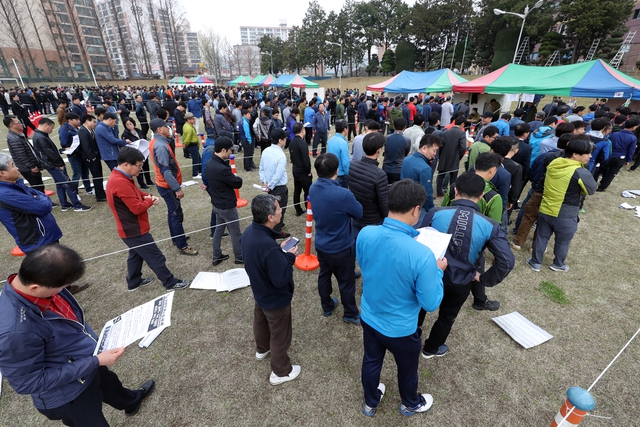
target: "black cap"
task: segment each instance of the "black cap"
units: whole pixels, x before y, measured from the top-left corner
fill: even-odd
[[[483,118],[492,118],[494,114],[493,112],[489,111],[485,111],[482,115]]]
[[[278,128],[275,128],[271,131],[270,135],[272,142],[277,143],[279,140],[288,138],[287,137],[287,133],[282,130],[283,129]]]
[[[151,130],[154,132],[159,128],[165,126],[170,127],[170,124],[161,119],[157,118],[155,118],[150,121],[149,125]]]

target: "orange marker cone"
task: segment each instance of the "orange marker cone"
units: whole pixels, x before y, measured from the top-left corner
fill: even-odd
[[[236,199],[237,197],[237,203],[236,205],[238,208],[246,206],[248,204],[247,200],[240,197],[239,189],[235,189]],[[229,159],[230,159],[230,164],[232,171],[233,174],[237,176],[237,174],[235,162],[235,156],[231,155]]]
[[[311,207],[311,202],[307,200],[307,210],[305,242],[305,253],[297,257],[294,265],[301,270],[306,271],[316,270],[319,266],[319,262],[316,255],[311,254],[313,215]]]
[[[204,135],[204,133],[199,133],[201,143],[202,147],[204,147],[206,142]]]
[[[50,190],[45,190],[44,193],[47,197],[50,197],[55,194],[54,191]]]
[[[179,137],[176,126],[175,122],[176,121],[172,122],[176,148],[183,148],[183,144],[180,142]]]
[[[595,408],[595,400],[587,390],[579,387],[571,387],[567,392],[567,398],[554,418],[550,427],[571,427],[578,426],[587,413]]]
[[[16,257],[25,256],[25,253],[17,246],[15,246],[11,251],[11,255]]]

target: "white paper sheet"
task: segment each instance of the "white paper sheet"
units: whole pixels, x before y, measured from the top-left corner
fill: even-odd
[[[140,140],[135,141],[128,145],[129,146],[138,149],[144,156],[145,160],[148,158],[149,154],[149,145],[150,145],[149,141],[148,141],[144,139],[140,139]]]
[[[236,289],[242,288],[250,286],[250,280],[244,268],[234,268],[223,273],[213,272],[199,272],[192,282],[190,288],[197,289],[215,290],[218,292],[230,292]]]
[[[69,155],[69,154],[73,154],[80,144],[79,136],[78,135],[74,135],[73,137],[71,146],[63,151],[63,153]]]
[[[157,329],[165,328],[171,325],[171,314],[174,292],[170,292],[146,303],[134,308],[119,316],[107,322],[101,332],[98,342],[94,351],[94,355],[107,350],[126,346],[146,336],[151,333],[155,333]]]
[[[619,205],[619,207],[623,209],[629,210],[633,210],[636,209],[636,206],[631,205],[625,202]]]
[[[198,182],[194,180],[190,180],[182,183],[182,187],[186,187],[198,184]]]
[[[513,312],[506,315],[491,318],[497,324],[510,336],[519,344],[528,349],[543,343],[551,339],[553,336],[527,319],[518,312]]]
[[[436,259],[437,260],[443,258],[449,245],[452,234],[442,233],[431,227],[425,227],[417,230],[420,234],[415,238],[418,242],[428,247],[433,253]]]

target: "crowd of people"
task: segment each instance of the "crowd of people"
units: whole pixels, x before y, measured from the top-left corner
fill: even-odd
[[[429,393],[418,394],[418,361],[448,354],[447,340],[459,311],[471,292],[474,310],[499,310],[500,302],[487,298],[486,289],[503,281],[514,267],[513,250],[520,251],[535,223],[530,268],[539,272],[550,236],[556,237],[550,270],[566,273],[568,252],[586,196],[606,190],[618,172],[635,157],[640,117],[623,106],[610,113],[604,99],[586,108],[555,99],[538,112],[535,102],[504,114],[495,99],[481,115],[465,101],[454,104],[449,96],[378,97],[333,89],[307,98],[306,92],[200,87],[109,88],[103,89],[72,87],[26,93],[47,113],[66,105],[73,105],[59,113],[59,145],[50,138],[56,124],[48,117],[41,119],[30,142],[22,109],[30,110],[21,90],[8,97],[21,105],[4,114],[10,155],[0,154],[0,219],[26,256],[17,276],[10,277],[0,297],[0,369],[17,392],[32,394],[35,406],[46,416],[69,425],[105,425],[100,400],[133,416],[155,384],[149,380],[136,391],[126,389],[107,367],[113,365],[125,349],[92,356],[94,335],[67,287],[81,277],[85,270],[77,252],[58,244],[63,235],[51,212],[56,204],[43,194],[42,170],[47,170],[55,182],[61,211],[89,212],[91,208],[80,201],[90,194],[111,208],[118,234],[129,249],[126,281],[129,292],[151,284],[155,277],[141,277],[145,261],[167,291],[186,289],[191,281],[174,277],[150,233],[148,209],[164,201],[171,240],[181,255],[197,256],[183,227],[183,176],[189,172],[179,165],[177,147],[191,162],[191,177],[200,180],[211,201],[212,266],[218,266],[231,258],[222,251],[222,239],[228,230],[235,264],[245,266],[255,300],[253,328],[257,361],[271,356],[270,384],[278,385],[298,377],[302,369],[288,358],[292,337],[291,304],[294,291],[293,267],[298,249],[284,223],[290,188],[287,162],[291,162],[295,216],[305,215],[307,197],[313,206],[316,250],[320,266],[317,281],[320,313],[329,318],[342,303],[344,323],[362,327],[364,348],[361,377],[364,394],[362,414],[373,417],[386,391],[379,378],[386,350],[392,353],[398,370],[399,410],[405,417],[429,411],[434,401]],[[245,174],[258,174],[263,193],[251,200],[252,223],[242,231],[236,207],[236,191],[243,186],[243,178],[233,173],[228,159],[242,150]],[[428,226],[453,236],[444,258],[438,260],[429,249],[416,241],[417,229]],[[60,321],[61,327],[46,328],[47,339],[64,337],[54,349],[37,340],[49,318],[72,319],[79,329]],[[424,342],[421,335],[426,313],[440,310]],[[50,262],[65,262],[55,277],[42,276]],[[148,158],[138,147],[140,140],[150,140]],[[356,279],[362,275],[362,296],[357,306]],[[61,152],[67,154],[73,177],[68,176]],[[492,262],[485,270],[484,248],[492,254]],[[332,276],[337,279],[339,298],[333,296]],[[24,323],[14,313],[29,311]],[[105,187],[102,163],[109,172]],[[530,182],[530,189],[521,203],[522,192]],[[79,183],[83,182],[85,194],[79,196]],[[42,363],[23,363],[41,357]],[[155,185],[159,197],[148,192]],[[63,353],[74,359],[60,360]]]

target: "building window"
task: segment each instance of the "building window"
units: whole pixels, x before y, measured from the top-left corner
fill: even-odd
[[[633,19],[638,19],[640,16],[640,9],[635,9],[633,15]]]

